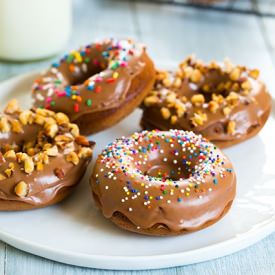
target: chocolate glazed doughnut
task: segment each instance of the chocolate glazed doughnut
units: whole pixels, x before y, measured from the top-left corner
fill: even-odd
[[[80,181],[85,172],[92,155],[92,150],[94,143],[90,143],[84,136],[80,136],[78,126],[70,123],[68,117],[62,113],[57,113],[47,110],[41,109],[21,111],[18,106],[16,101],[11,101],[6,108],[4,113],[0,115],[0,210],[23,210],[44,207],[58,202],[62,200],[72,192],[74,188]]]
[[[202,229],[216,222],[227,213],[235,196],[236,188],[236,179],[231,162],[219,149],[202,137],[191,132],[179,130],[172,130],[168,131],[158,131],[135,133],[131,137],[119,139],[107,147],[97,159],[91,180],[91,185],[94,198],[103,215],[121,228],[138,233],[152,235],[178,235]]]
[[[191,57],[182,62],[179,66],[178,70],[174,72],[158,71],[154,88],[151,92],[145,99],[142,107],[144,111],[141,122],[141,126],[145,129],[154,129],[167,130],[171,128],[177,129],[190,130],[201,134],[208,139],[221,147],[227,147],[239,143],[256,135],[263,127],[271,111],[271,98],[264,84],[258,79],[259,71],[248,69],[242,66],[234,66],[227,59],[222,66],[213,62],[207,65]]]
[[[72,122],[76,123],[80,128],[81,133],[85,134],[89,134],[97,132],[109,127],[120,121],[137,107],[152,88],[154,82],[155,74],[154,66],[147,54],[144,46],[137,44],[130,40],[123,40],[119,41],[111,39],[83,47],[77,51],[73,51],[63,57],[58,63],[54,63],[48,71],[37,79],[33,86],[34,107],[42,107],[67,114]]]

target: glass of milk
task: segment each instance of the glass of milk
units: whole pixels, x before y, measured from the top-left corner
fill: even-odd
[[[16,61],[24,61],[40,59],[56,54],[66,45],[71,31],[72,15],[71,17],[72,7],[71,0],[0,0],[0,59]]]

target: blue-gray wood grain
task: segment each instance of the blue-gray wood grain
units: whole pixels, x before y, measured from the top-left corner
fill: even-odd
[[[142,41],[147,44],[153,59],[169,63],[173,61],[177,62],[190,53],[196,53],[198,57],[208,60],[216,59],[220,60],[227,56],[237,63],[241,63],[261,68],[266,79],[274,79],[275,72],[274,68],[275,64],[275,19],[258,17],[249,15],[229,14],[184,7],[176,7],[131,1],[107,0],[75,0],[74,5],[74,22],[73,33],[66,49],[72,49],[95,39],[105,37],[132,37]],[[275,233],[262,241],[244,250],[229,256],[203,263],[182,267],[151,271],[116,272],[112,271],[104,271],[75,267],[50,261],[18,250],[0,241],[0,274],[10,275],[49,274],[163,274],[225,274],[275,274]],[[51,61],[57,59],[54,57],[47,60],[31,63],[14,63],[0,62],[0,81],[15,75],[33,70],[39,70],[48,66]],[[238,0],[233,4],[248,9],[255,4],[255,0]],[[274,6],[273,0],[257,2],[260,9],[267,9]],[[275,91],[275,82],[269,81],[271,90]]]

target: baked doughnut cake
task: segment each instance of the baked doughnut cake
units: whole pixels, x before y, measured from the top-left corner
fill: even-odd
[[[55,113],[51,111],[43,109],[29,110],[21,110],[14,99],[7,106],[4,113],[0,114],[0,210],[23,210],[44,207],[59,202],[69,195],[80,181],[92,156],[93,142],[89,142],[86,137],[79,135],[79,130],[77,125],[71,123],[66,115],[62,113]]]
[[[147,54],[144,46],[129,40],[123,40],[108,39],[85,46],[76,51],[72,51],[64,56],[59,62],[55,63],[43,74],[37,78],[32,88],[35,107],[40,107],[67,114],[71,121],[78,125],[82,134],[91,134],[105,129],[114,125],[130,113],[137,107],[152,88],[155,76],[155,72],[153,63]]]
[[[96,161],[91,181],[93,196],[97,205],[105,217],[124,229],[143,234],[152,235],[178,235],[202,229],[218,221],[228,212],[235,196],[236,188],[236,177],[231,162],[217,147],[201,136],[190,132],[179,130],[172,130],[168,131],[156,131],[136,133],[127,138],[123,137],[108,145]]]
[[[256,135],[263,127],[271,111],[271,98],[264,83],[258,79],[259,71],[254,69],[249,69],[243,66],[234,66],[231,62],[227,60],[221,65],[214,62],[207,65],[192,57],[189,57],[181,63],[176,71],[158,71],[154,87],[150,94],[145,99],[142,106],[144,110],[141,125],[146,130],[157,129],[163,130],[176,129],[191,130],[202,135],[219,146],[226,147],[239,143]]]

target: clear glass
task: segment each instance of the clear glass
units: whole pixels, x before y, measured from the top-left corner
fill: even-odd
[[[16,61],[24,61],[44,58],[52,55],[60,51],[64,46],[68,40],[71,31],[72,15],[72,4],[71,0],[0,0],[0,58],[2,59]]]

